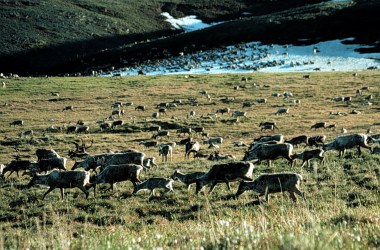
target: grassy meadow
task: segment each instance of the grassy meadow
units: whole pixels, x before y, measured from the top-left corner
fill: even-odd
[[[169,177],[177,168],[183,172],[206,171],[216,163],[205,159],[184,159],[184,146],[175,147],[172,162],[163,163],[156,148],[145,148],[138,142],[151,139],[153,133],[145,130],[146,127],[158,125],[171,132],[170,139],[160,138],[159,142],[178,141],[187,137],[175,133],[181,127],[204,127],[211,137],[222,136],[224,141],[220,149],[209,149],[202,144],[204,153],[220,152],[232,154],[240,161],[247,147],[235,147],[234,142],[240,141],[248,145],[256,138],[274,132],[260,131],[258,124],[262,121],[276,121],[280,132],[288,139],[301,134],[314,135],[326,134],[328,143],[341,134],[340,129],[345,128],[350,133],[366,133],[368,129],[380,134],[380,71],[364,71],[353,77],[352,72],[311,73],[311,79],[304,79],[302,74],[235,74],[209,75],[139,76],[104,78],[35,78],[3,79],[7,86],[0,91],[0,164],[9,163],[17,154],[23,159],[36,160],[35,152],[36,148],[53,148],[62,156],[67,157],[68,151],[74,149],[74,142],[94,140],[93,146],[87,150],[91,154],[133,148],[157,159],[158,169],[141,173],[141,180],[151,177]],[[238,183],[231,183],[232,191],[219,184],[211,195],[207,194],[208,188],[196,196],[194,185],[189,192],[182,183],[175,181],[174,192],[167,193],[157,189],[155,198],[142,191],[132,196],[132,182],[116,183],[114,191],[106,190],[109,184],[102,184],[95,199],[92,190],[87,200],[79,189],[67,189],[65,199],[61,200],[59,189],[54,190],[41,202],[42,195],[48,187],[36,186],[26,190],[22,188],[31,177],[13,174],[0,181],[0,249],[203,249],[375,249],[380,247],[380,216],[379,197],[380,157],[364,149],[359,158],[356,150],[349,150],[341,160],[335,151],[326,152],[326,164],[322,166],[313,161],[310,167],[301,168],[299,161],[292,169],[284,159],[275,160],[269,168],[265,162],[255,166],[254,176],[272,172],[298,172],[304,177],[300,190],[305,193],[306,199],[293,203],[287,194],[273,194],[268,204],[257,200],[254,193],[246,192],[236,200],[231,198],[237,189]],[[96,122],[110,116],[112,102],[134,102],[132,107],[123,107],[125,113],[121,118],[126,124],[113,130],[102,132]],[[224,107],[247,111],[247,117],[234,124],[229,124],[230,114],[219,115],[218,119],[207,120],[200,117]],[[91,127],[88,134],[47,133],[45,129],[52,125],[62,127],[76,124],[79,119]],[[151,117],[159,102],[170,102],[181,99],[182,104],[156,119]],[[309,126],[322,121],[337,125],[335,130],[311,130]],[[299,105],[294,105],[284,98],[270,95],[285,92],[293,92],[293,99],[301,100]],[[352,96],[352,103],[334,102],[331,97]],[[29,129],[34,131],[34,137],[18,138],[20,131]],[[9,122],[20,118],[26,122],[23,127],[10,127]],[[355,90],[367,86],[371,88],[360,97],[355,97]],[[277,109],[284,106],[289,107],[289,114],[276,116]],[[362,105],[369,94],[373,95],[372,105]],[[243,101],[251,101],[255,103],[252,107],[242,108]],[[146,112],[135,111],[136,105],[146,105]],[[208,90],[211,101],[200,94],[200,90]],[[255,98],[268,98],[265,104],[256,103]],[[198,106],[191,106],[188,98],[196,98]],[[61,111],[68,105],[73,105],[74,111]],[[191,109],[197,113],[194,118],[187,117]],[[306,147],[300,146],[294,152],[302,152]],[[194,139],[202,142],[204,138],[194,135]],[[73,166],[75,160],[69,159],[69,169]],[[359,110],[362,114],[350,114],[352,110]],[[59,92],[59,97],[52,96],[51,92]],[[227,96],[231,103],[221,102]]]

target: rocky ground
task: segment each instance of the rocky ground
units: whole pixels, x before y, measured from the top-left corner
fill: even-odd
[[[189,3],[174,3],[170,1],[160,3],[153,1],[148,5],[143,1],[130,7],[126,12],[125,6],[109,3],[88,3],[84,0],[80,2],[70,2],[58,8],[56,4],[48,5],[49,1],[18,1],[19,5],[13,5],[8,1],[0,2],[3,7],[0,13],[3,20],[1,29],[6,31],[1,42],[4,49],[0,56],[1,71],[5,73],[15,72],[21,75],[62,75],[68,73],[90,74],[94,70],[133,66],[148,60],[164,58],[168,54],[175,55],[186,49],[196,51],[227,46],[244,42],[259,41],[265,44],[312,44],[322,41],[354,37],[353,43],[373,45],[369,48],[363,48],[363,52],[380,51],[377,17],[380,12],[380,3],[374,0],[366,1],[318,1],[308,2],[305,6],[305,1],[227,1],[209,2],[206,7],[196,1]],[[194,32],[182,33],[177,30],[173,30],[160,14],[165,11],[176,17],[196,14],[205,22],[223,21],[222,24]],[[44,19],[43,24],[36,20],[43,19],[42,11],[56,13],[57,20]]]

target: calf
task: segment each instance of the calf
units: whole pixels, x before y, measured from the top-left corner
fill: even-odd
[[[133,106],[133,102],[126,102],[125,101],[124,106],[128,106],[126,107],[130,106]]]
[[[151,127],[146,127],[145,130],[146,131],[156,132],[161,131],[161,126],[149,126]]]
[[[272,122],[262,121],[261,123],[260,121],[259,127],[272,126],[276,129],[278,129],[277,125],[276,127],[276,122]]]
[[[196,113],[196,112],[192,110],[192,111],[189,112],[188,117],[188,118],[191,117],[195,117]]]
[[[19,133],[19,137],[23,138],[24,136],[24,138],[29,136],[33,136],[34,132],[33,130],[24,130]]]
[[[188,127],[185,127],[177,130],[177,134],[181,135],[182,134],[185,136],[187,133],[190,137],[191,136],[192,130],[192,129]]]
[[[219,183],[225,183],[230,191],[229,181],[246,180],[251,180],[252,174],[254,169],[254,165],[249,162],[230,162],[232,163],[219,164],[215,165],[206,173],[200,177],[196,181],[196,193],[198,194],[204,186],[210,184],[210,188],[209,192],[211,193],[215,187]]]
[[[3,171],[6,166],[4,164],[0,164],[0,179],[4,178],[3,173]]]
[[[133,192],[134,194],[141,190],[149,190],[151,191],[150,195],[153,196],[154,196],[154,190],[158,188],[163,188],[167,190],[167,192],[173,191],[173,189],[172,185],[174,181],[173,179],[163,178],[150,178],[136,185]]]
[[[135,108],[136,111],[145,111],[146,107],[145,109],[145,106],[141,105],[137,106]]]
[[[22,120],[15,120],[9,123],[10,125],[11,126],[15,126],[13,127],[18,126],[23,126],[24,125],[24,121]]]
[[[109,129],[109,127],[110,129],[112,125],[111,124],[107,122],[104,122],[100,124],[99,125],[101,132],[102,132]]]
[[[247,116],[247,112],[241,111],[232,111],[232,116],[235,117],[246,117]]]
[[[160,114],[157,112],[153,112],[152,115],[153,118],[159,118]]]
[[[161,115],[165,115],[167,110],[165,109],[167,108],[160,108],[158,111],[159,114]]]
[[[257,98],[256,101],[258,103],[267,103],[267,99],[265,98]]]
[[[266,125],[261,127],[261,131],[267,130],[271,130],[274,131],[275,127],[272,125]]]
[[[90,128],[88,127],[90,126],[84,125],[80,125],[76,127],[75,132],[78,133],[88,133]]]
[[[115,108],[113,109],[120,108],[122,106],[122,102],[113,102],[115,103],[111,104],[111,108]]]
[[[156,158],[154,157],[147,157],[149,158],[144,158],[143,165],[146,168],[157,168],[158,166],[155,161],[156,161]]]
[[[188,143],[193,141],[193,138],[192,137],[188,137],[188,138],[180,140],[177,144],[180,145],[186,145]]]
[[[234,156],[230,154],[222,154],[218,152],[213,153],[215,154],[210,154],[210,157],[209,155],[208,160],[215,161],[220,160],[235,159],[235,156]]]
[[[244,101],[242,104],[242,108],[249,107],[253,107],[251,106],[255,104],[249,101]]]
[[[66,128],[66,132],[67,134],[74,133],[77,131],[77,126],[69,126]]]
[[[222,144],[223,140],[223,138],[221,137],[212,137],[214,138],[210,138],[204,141],[204,144],[211,144],[209,145],[214,144]]]
[[[335,130],[337,126],[335,125],[337,124],[331,124],[327,126],[326,129],[328,129]]]
[[[96,196],[96,185],[100,183],[109,183],[110,185],[110,189],[113,190],[113,187],[114,183],[118,182],[127,181],[127,180],[131,181],[134,187],[141,181],[139,179],[140,173],[143,168],[141,165],[131,164],[121,164],[119,165],[110,165],[105,168],[104,169],[100,174],[94,177],[90,186],[88,187],[94,187],[94,196]]]
[[[170,161],[172,161],[172,153],[173,149],[172,146],[168,145],[163,145],[163,146],[159,148],[159,156],[163,155],[162,156],[162,162],[167,162],[168,160],[168,154],[170,157]]]
[[[312,150],[308,150],[301,153],[298,153],[294,154],[293,158],[295,159],[299,159],[303,161],[301,167],[303,167],[307,162],[309,168],[310,166],[310,160],[314,158],[319,159],[321,164],[325,163],[324,162],[324,150],[320,149],[316,149]]]
[[[156,105],[156,108],[167,108],[169,105],[169,103],[163,102],[159,103]]]
[[[125,123],[124,122],[123,120],[115,120],[117,121],[113,121],[111,127],[113,129],[117,127],[117,126],[121,126]]]
[[[64,111],[68,111],[66,110],[74,111],[74,107],[71,105],[67,106],[66,106],[61,110]]]
[[[319,128],[325,128],[326,130],[327,124],[326,126],[326,122],[317,122],[319,123],[315,123],[315,124],[311,126],[311,129],[315,129],[315,130]]]
[[[195,133],[203,133],[205,131],[204,128],[205,127],[194,127],[193,130]]]
[[[217,110],[216,113],[221,113],[222,115],[226,113],[230,113],[230,108],[226,107],[227,108],[222,108]]]
[[[125,115],[125,110],[113,110],[111,113],[111,117],[115,115],[117,115],[119,117],[123,115],[124,113]]]
[[[87,199],[89,194],[85,187],[90,183],[90,176],[89,172],[83,171],[62,171],[54,170],[50,173],[45,175],[35,175],[26,187],[30,188],[35,185],[38,184],[49,186],[49,188],[43,196],[42,201],[46,196],[46,195],[56,188],[60,188],[61,193],[61,197],[63,200],[64,192],[64,188],[73,188],[77,187],[83,192],[84,192]]]
[[[193,157],[194,158],[207,158],[210,156],[207,154],[202,153],[199,151],[195,153]]]
[[[278,108],[278,109],[275,114],[275,115],[288,114],[289,112],[289,108],[287,108],[281,107],[283,108]]]
[[[189,158],[191,152],[192,153],[193,153],[195,158],[195,154],[201,150],[199,142],[187,142],[185,145],[185,158]]]
[[[374,149],[373,147],[372,154],[380,154],[380,147],[375,147]]]
[[[261,175],[253,181],[248,182],[244,181],[240,183],[238,190],[236,194],[236,198],[246,191],[251,190],[255,192],[259,193],[260,196],[265,195],[266,202],[269,202],[269,194],[274,193],[286,191],[289,192],[291,199],[295,202],[298,200],[294,194],[295,193],[304,198],[304,196],[299,189],[299,185],[302,180],[302,176],[300,174],[292,173],[276,173],[274,174],[263,174]]]
[[[204,172],[195,172],[187,174],[184,174],[179,171],[180,170],[175,170],[175,171],[171,177],[174,180],[178,180],[180,181],[186,185],[188,190],[190,189],[190,185],[196,183],[196,180],[206,173]]]
[[[157,139],[157,137],[164,137],[164,136],[168,138],[169,138],[170,134],[170,132],[168,131],[159,131],[151,137],[153,139]]]
[[[144,148],[155,147],[158,145],[157,141],[142,141],[138,144],[143,145],[146,147]]]

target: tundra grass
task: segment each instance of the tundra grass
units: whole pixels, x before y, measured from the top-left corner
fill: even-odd
[[[62,156],[67,157],[68,150],[74,150],[74,143],[82,139],[89,145],[93,139],[93,145],[88,150],[90,154],[131,148],[143,151],[149,157],[157,157],[158,168],[142,173],[141,179],[152,177],[169,177],[177,168],[183,172],[206,171],[215,163],[204,159],[184,159],[184,146],[175,146],[172,162],[162,163],[157,148],[144,148],[138,142],[150,139],[154,133],[144,130],[148,126],[160,125],[171,133],[170,138],[160,138],[158,142],[179,141],[187,136],[177,136],[176,130],[185,126],[203,126],[210,136],[222,136],[225,140],[219,149],[209,149],[203,143],[204,138],[194,135],[194,139],[200,141],[205,153],[219,152],[232,154],[240,161],[247,147],[234,147],[233,142],[241,141],[248,145],[259,136],[274,133],[282,133],[288,138],[302,134],[312,135],[326,134],[329,142],[340,135],[340,129],[345,128],[351,133],[379,132],[379,72],[360,72],[356,78],[350,73],[312,73],[310,79],[303,79],[303,74],[236,74],[183,76],[136,76],[117,78],[23,78],[17,80],[4,79],[7,88],[0,89],[0,163],[8,163],[17,155],[24,159],[37,160],[34,153],[37,148],[53,148]],[[215,249],[219,248],[276,249],[375,249],[380,247],[380,224],[379,193],[380,157],[363,150],[362,156],[357,156],[357,150],[348,150],[344,158],[339,159],[337,152],[327,152],[325,166],[312,162],[311,167],[300,168],[300,162],[292,168],[283,160],[276,160],[270,168],[264,163],[255,165],[254,176],[269,172],[296,172],[302,175],[301,191],[305,193],[306,199],[293,203],[287,194],[272,194],[269,204],[257,201],[254,193],[247,192],[236,200],[232,198],[239,183],[232,183],[230,191],[220,183],[211,195],[205,191],[196,196],[194,186],[188,191],[183,184],[175,181],[173,194],[158,190],[155,198],[144,192],[132,196],[132,184],[128,182],[117,183],[114,191],[107,190],[108,185],[101,185],[96,198],[92,192],[87,200],[79,189],[68,189],[62,201],[58,190],[54,190],[42,202],[41,197],[48,187],[40,186],[24,189],[30,177],[11,175],[0,182],[0,248],[5,249],[113,249],[192,248]],[[125,113],[121,118],[125,123],[122,127],[101,132],[97,122],[110,116],[112,102],[133,102],[134,106],[124,107]],[[234,124],[229,124],[230,114],[220,115],[217,119],[207,120],[200,117],[224,107],[247,112],[247,117]],[[63,127],[76,124],[80,119],[91,128],[88,134],[47,133],[46,128],[50,126]],[[181,98],[182,104],[156,119],[151,116],[159,102],[169,102]],[[310,130],[312,124],[323,121],[337,125],[337,130]],[[276,121],[279,131],[259,131],[259,121]],[[299,105],[290,104],[289,100],[281,97],[273,97],[271,93],[280,93],[293,92],[293,99],[302,100]],[[255,102],[255,98],[267,98],[269,102],[242,109],[242,101]],[[352,103],[332,102],[331,97],[352,96]],[[289,115],[275,116],[276,109],[289,106]],[[28,128],[34,131],[33,137],[21,138],[17,135]],[[21,118],[25,123],[23,127],[10,127],[9,122]],[[371,87],[363,96],[355,97],[356,88]],[[147,112],[133,110],[136,105],[146,105]],[[200,94],[200,90],[208,90],[211,101]],[[373,95],[372,105],[364,105],[369,94]],[[191,106],[188,98],[196,98],[198,106]],[[63,107],[73,105],[74,111],[63,111]],[[197,113],[194,118],[187,117],[191,109]],[[360,110],[361,114],[350,114],[353,109]],[[230,103],[221,102],[224,97],[231,99]],[[75,162],[71,158],[68,162],[69,169]],[[306,149],[302,146],[293,151],[300,152]],[[59,96],[52,96],[51,92],[59,92]],[[244,76],[248,81],[241,81]]]

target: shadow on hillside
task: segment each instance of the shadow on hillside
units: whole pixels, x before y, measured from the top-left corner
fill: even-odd
[[[290,10],[268,15],[241,19],[220,24],[203,30],[175,35],[173,31],[167,30],[160,32],[127,36],[118,36],[104,37],[70,43],[44,48],[31,50],[21,53],[0,57],[0,67],[3,73],[12,72],[22,75],[62,75],[66,73],[81,72],[85,74],[90,74],[91,70],[116,68],[128,65],[137,65],[142,61],[149,59],[156,59],[164,57],[164,50],[175,56],[187,46],[188,52],[226,46],[243,42],[259,41],[266,43],[307,45],[326,40],[343,39],[349,37],[356,37],[351,43],[371,44],[375,46],[369,50],[374,51],[380,51],[380,44],[375,42],[380,41],[380,34],[378,30],[378,15],[380,11],[380,3],[374,0],[368,1],[359,1],[350,7],[342,8],[322,8],[318,5],[311,5],[295,10]],[[119,47],[134,41],[144,41],[165,36],[169,38],[140,43],[124,47]]]
[[[0,55],[0,66],[2,73],[16,73],[20,75],[62,75],[66,73],[70,73],[84,71],[89,67],[107,64],[120,64],[120,59],[118,55],[109,57],[112,48],[119,48],[128,44],[136,45],[135,41],[142,41],[143,44],[148,40],[160,37],[166,37],[178,33],[178,31],[164,30],[163,31],[131,35],[100,37],[86,40],[64,43],[53,46],[29,49],[23,52],[16,53],[9,55]],[[123,50],[117,50],[120,54]],[[103,55],[101,57],[97,56],[99,54]],[[106,62],[98,61],[100,59]]]

